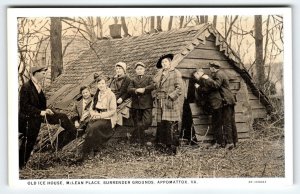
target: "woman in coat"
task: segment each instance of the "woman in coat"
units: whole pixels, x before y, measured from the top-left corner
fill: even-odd
[[[127,74],[126,73],[126,69],[127,67],[125,63],[123,62],[119,62],[115,64],[115,68],[116,74],[112,79],[112,80],[109,85],[109,87],[116,96],[117,104],[119,106],[127,99],[131,96],[130,95],[128,91],[129,83],[130,85],[131,80]],[[118,111],[118,116],[117,114],[118,119],[117,120],[117,124],[122,126],[123,124],[123,118],[129,119],[129,108],[130,104],[127,104],[122,110]]]
[[[116,75],[113,77],[111,83],[109,84],[109,88],[111,88],[112,92],[116,95],[117,103],[118,105],[130,97],[130,95],[128,92],[128,87],[131,81],[131,80],[126,73],[126,69],[127,67],[125,63],[123,62],[117,62],[115,66]]]
[[[179,144],[178,121],[180,121],[180,114],[181,116],[179,97],[182,92],[181,84],[182,86],[182,77],[180,72],[170,65],[173,58],[173,54],[168,54],[162,56],[157,63],[157,68],[160,69],[153,79],[155,83],[156,91],[155,98],[157,109],[157,125],[156,142],[155,142],[157,146],[162,144],[166,146],[167,150],[170,154],[176,154],[177,148]]]
[[[82,151],[82,160],[86,159],[89,154],[108,141],[112,136],[114,132],[113,128],[115,127],[116,121],[116,111],[117,107],[116,98],[113,92],[107,86],[106,82],[106,78],[102,77],[98,77],[96,80],[97,86],[98,88],[94,96],[92,104],[91,103],[90,114],[91,118],[88,124],[86,131],[86,135],[85,140],[83,144]]]

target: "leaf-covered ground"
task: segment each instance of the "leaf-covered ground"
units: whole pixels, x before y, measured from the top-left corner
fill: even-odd
[[[57,178],[61,179],[70,178],[165,178],[188,177],[194,178],[209,177],[284,177],[284,141],[282,130],[273,127],[268,129],[252,131],[250,139],[244,140],[239,142],[238,147],[232,150],[218,149],[211,149],[207,144],[199,142],[199,146],[190,146],[184,145],[180,146],[176,156],[170,156],[155,150],[153,146],[147,147],[141,147],[137,144],[130,144],[124,139],[115,139],[109,142],[107,146],[98,153],[95,157],[85,161],[81,164],[76,161],[77,158],[76,151],[70,153],[62,152],[54,152],[34,153],[31,158],[26,168],[20,171],[20,178],[25,179],[30,179]]]

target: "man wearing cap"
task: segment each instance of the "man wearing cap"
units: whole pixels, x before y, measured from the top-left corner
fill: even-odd
[[[136,77],[133,78],[128,88],[128,91],[131,95],[132,100],[131,109],[132,116],[134,123],[134,130],[131,138],[132,142],[138,140],[139,143],[143,145],[145,142],[145,136],[144,132],[152,123],[152,115],[153,101],[151,92],[152,92],[155,86],[152,77],[148,75],[145,75],[145,71],[146,67],[144,63],[139,62],[135,64]]]
[[[229,81],[226,74],[223,70],[220,69],[220,65],[217,61],[209,62],[211,74],[212,73],[211,78],[207,75],[203,75],[201,78],[205,79],[208,87],[219,91],[222,98],[223,103],[222,112],[222,119],[223,117],[222,125],[223,123],[222,131],[218,131],[217,134],[221,134],[224,136],[223,143],[221,144],[226,144],[226,149],[231,149],[236,146],[237,140],[238,142],[237,131],[235,121],[235,115],[234,106],[236,101],[234,96],[232,92],[230,91],[229,86]]]
[[[19,132],[22,136],[21,144],[19,150],[19,168],[22,169],[26,164],[29,159],[39,133],[40,129],[41,123],[46,121],[51,124],[60,124],[65,130],[59,134],[59,148],[66,144],[70,139],[74,139],[76,136],[76,128],[68,118],[66,114],[53,112],[51,109],[47,109],[46,103],[46,99],[42,89],[42,83],[44,79],[47,69],[47,67],[32,67],[31,69],[30,80],[22,85],[19,95]]]
[[[171,65],[174,55],[172,54],[167,54],[160,57],[156,65],[158,69],[160,69],[153,79],[154,80],[156,89],[155,94],[155,98],[157,114],[157,120],[156,145],[158,149],[161,145],[165,145],[166,149],[169,154],[176,154],[177,148],[179,145],[179,138],[178,123],[181,119],[181,110],[179,98],[182,93],[182,77],[180,72]]]
[[[212,130],[214,133],[214,141],[215,141],[212,147],[213,148],[218,148],[224,143],[222,129],[223,124],[222,117],[223,100],[221,96],[220,91],[212,88],[208,85],[207,80],[208,79],[201,79],[202,77],[206,75],[203,70],[204,69],[197,69],[194,73],[193,71],[193,76],[195,79],[195,91],[197,103],[200,105],[203,110],[205,114],[211,114],[212,116]]]

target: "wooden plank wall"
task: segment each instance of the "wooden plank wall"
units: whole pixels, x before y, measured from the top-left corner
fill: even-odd
[[[247,87],[244,81],[241,77],[233,68],[230,64],[228,59],[219,49],[215,44],[215,40],[213,36],[207,38],[205,45],[201,44],[193,51],[183,59],[177,67],[181,72],[184,79],[188,79],[191,77],[191,73],[197,68],[203,68],[206,73],[210,75],[208,63],[211,61],[218,61],[220,64],[222,69],[227,73],[230,83],[230,88],[232,92],[236,95],[237,99],[237,104],[235,108],[236,123],[238,131],[238,135],[240,139],[249,138],[249,131],[252,127],[252,123],[253,121],[251,111],[249,96],[249,92]],[[196,133],[197,139],[201,141],[207,141],[212,140],[211,119],[211,115],[204,114],[202,108],[195,103],[191,103],[190,106],[192,111],[193,117],[193,122]]]
[[[252,114],[253,118],[266,118],[267,114],[267,112],[264,105],[260,103],[259,97],[256,96],[252,93],[250,88],[248,87],[249,94],[248,92],[251,107],[252,111]]]

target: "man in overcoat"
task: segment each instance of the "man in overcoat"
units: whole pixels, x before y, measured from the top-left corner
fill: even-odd
[[[42,89],[42,83],[44,79],[47,67],[40,66],[38,67],[32,67],[31,70],[30,80],[22,85],[19,95],[19,132],[22,136],[21,143],[19,150],[19,168],[22,169],[26,164],[29,159],[32,152],[38,136],[42,122],[47,122],[50,124],[60,124],[65,130],[59,134],[59,146],[60,148],[67,143],[71,139],[75,139],[77,131],[75,127],[72,123],[68,118],[66,114],[60,113],[56,113],[50,109],[48,109],[46,103],[46,99]]]
[[[138,140],[139,143],[143,145],[145,142],[145,136],[144,132],[152,123],[152,117],[153,99],[151,93],[155,87],[152,77],[153,76],[145,75],[145,71],[146,67],[144,63],[138,61],[135,65],[136,76],[132,79],[127,91],[131,94],[132,101],[131,108],[132,117],[134,122],[134,127],[135,129],[132,134],[132,141]]]
[[[212,116],[212,128],[214,140],[213,148],[217,148],[223,145],[224,147],[223,128],[223,122],[222,118],[223,114],[223,100],[221,96],[220,91],[217,89],[211,88],[208,84],[206,79],[201,79],[205,74],[203,70],[204,69],[197,69],[193,74],[194,79],[195,77],[195,88],[197,104],[199,104],[203,110],[205,114],[211,114]]]
[[[238,141],[237,131],[236,127],[235,118],[235,113],[234,108],[236,100],[233,94],[230,90],[229,85],[229,80],[225,72],[221,69],[220,70],[220,65],[217,61],[213,61],[209,63],[211,74],[212,72],[211,78],[207,75],[203,75],[201,78],[205,79],[207,84],[209,88],[214,89],[219,91],[221,96],[223,100],[222,116],[223,120],[223,125],[222,129],[223,129],[224,142],[226,145],[226,149],[231,149],[235,146]]]
[[[155,93],[155,97],[157,112],[157,120],[156,145],[162,144],[167,146],[167,151],[171,154],[176,154],[177,148],[179,144],[179,136],[178,121],[180,121],[181,113],[180,108],[179,96],[182,95],[182,90],[181,86],[183,80],[180,72],[171,65],[174,55],[172,54],[162,55],[158,61],[156,67],[160,69],[153,79],[155,83],[156,89]]]

